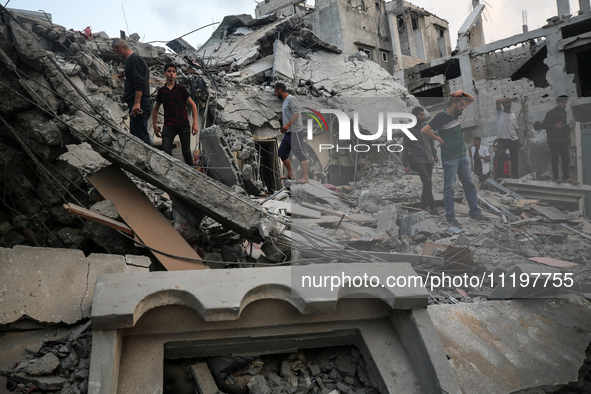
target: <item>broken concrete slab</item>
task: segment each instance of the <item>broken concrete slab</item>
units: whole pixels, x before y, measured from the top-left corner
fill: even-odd
[[[495,283],[498,282],[488,298],[493,299],[526,298],[551,298],[568,296],[571,292],[572,283],[568,286],[568,279],[565,283],[563,275],[559,269],[552,267],[541,265],[522,263],[515,266],[501,278],[496,278]],[[556,275],[560,275],[560,282],[555,282]]]
[[[585,299],[559,300],[548,300],[527,300],[493,301],[485,303],[462,303],[455,305],[436,305],[428,307],[427,311],[435,326],[457,380],[463,392],[484,392],[498,394],[538,387],[566,384],[577,380],[579,369],[586,357],[585,351],[591,339],[591,306]]]
[[[0,295],[1,301],[4,306],[0,312],[0,324],[10,324],[26,318],[40,322],[73,324],[84,318],[82,302],[87,290],[88,263],[83,253],[78,250],[65,250],[16,246],[12,249],[0,248],[0,277],[12,279],[4,282]],[[38,301],[48,299],[53,299],[51,307]]]
[[[241,70],[234,76],[230,74],[226,75],[229,77],[233,77],[236,82],[241,83],[246,83],[251,81],[255,81],[258,77],[262,77],[266,73],[272,71],[274,62],[274,58],[271,54],[258,60],[247,67]]]
[[[279,40],[276,40],[273,47],[274,54],[273,71],[273,80],[282,80],[288,82],[289,84],[293,83],[294,75],[291,52],[291,48]]]
[[[12,279],[4,282],[4,288],[0,290],[0,300],[5,307],[0,312],[0,324],[18,324],[19,320],[28,319],[43,323],[60,323],[73,324],[90,316],[90,309],[94,291],[94,282],[97,276],[104,273],[124,272],[126,264],[124,256],[108,255],[91,255],[86,258],[80,250],[57,249],[16,246],[12,249],[0,248],[0,277]],[[52,299],[51,306],[39,301],[43,299]],[[138,256],[137,260],[143,259]]]

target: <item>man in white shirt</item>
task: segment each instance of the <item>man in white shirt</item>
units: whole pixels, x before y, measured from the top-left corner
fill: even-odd
[[[480,187],[483,187],[485,180],[490,177],[490,155],[487,147],[481,145],[481,137],[474,137],[474,143],[469,152],[471,160],[471,164],[472,172],[479,177],[480,183]]]
[[[515,114],[511,112],[512,102],[518,102],[518,97],[504,98],[496,100],[496,111],[497,109],[496,121],[498,133],[497,134],[498,139],[497,148],[497,152],[504,152],[508,149],[511,162],[511,177],[515,179],[519,177],[518,171],[519,163],[519,152],[521,145],[517,131],[518,126]],[[502,155],[497,163],[497,172],[495,175],[495,179],[499,177],[499,173],[504,174],[499,171],[503,169],[505,164],[504,155]]]

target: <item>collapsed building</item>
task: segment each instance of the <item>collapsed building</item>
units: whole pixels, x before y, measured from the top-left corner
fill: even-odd
[[[207,96],[200,100],[204,123],[200,139],[206,174],[146,145],[125,131],[126,110],[119,99],[122,87],[113,76],[118,66],[106,37],[87,38],[46,21],[2,9],[0,52],[1,127],[3,204],[0,258],[2,315],[0,384],[11,389],[69,393],[190,392],[383,392],[553,392],[586,391],[590,384],[589,262],[591,225],[576,208],[588,190],[585,186],[552,186],[525,181],[525,187],[550,188],[563,200],[571,197],[575,208],[565,211],[500,185],[480,195],[492,223],[467,223],[461,233],[416,207],[421,187],[415,176],[403,176],[398,153],[316,151],[308,139],[311,174],[317,180],[305,185],[281,184],[277,151],[281,106],[272,93],[272,83],[284,81],[305,107],[353,110],[363,103],[377,109],[408,110],[421,103],[422,96],[413,84],[367,56],[322,38],[306,18],[316,12],[308,7],[296,7],[294,16],[227,16],[207,43],[194,53],[184,51],[180,57],[127,37],[131,47],[151,65],[152,87],[162,84],[160,66],[171,58],[184,69],[189,82],[198,75],[207,83]],[[310,275],[322,277],[335,272],[443,278],[448,274],[486,278],[479,284],[392,287],[358,298],[343,282],[336,292],[316,294],[302,288],[294,278]],[[532,281],[542,273],[572,279],[574,288],[545,289]],[[406,3],[378,3],[382,9],[401,7],[413,31],[414,14],[428,17]],[[337,145],[335,129],[314,130],[313,142]],[[500,286],[499,279],[528,278],[524,286]],[[423,56],[413,51],[398,57],[405,66]],[[375,119],[360,118],[359,129],[375,131]],[[72,202],[91,211],[72,215]],[[465,217],[468,210],[459,197],[456,210]],[[441,170],[435,173],[435,190],[441,190]],[[198,227],[191,240],[184,226]],[[434,47],[447,57],[447,43]],[[467,26],[479,25],[477,12]],[[37,301],[49,297],[52,305]]]

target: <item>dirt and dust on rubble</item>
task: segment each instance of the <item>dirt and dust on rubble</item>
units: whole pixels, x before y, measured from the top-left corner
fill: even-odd
[[[152,92],[164,83],[162,65],[169,61],[177,62],[181,71],[180,81],[186,84],[198,102],[202,127],[200,138],[202,168],[192,169],[158,150],[139,143],[126,132],[127,107],[121,102],[122,84],[115,76],[122,66],[111,51],[110,39],[98,34],[92,39],[49,22],[3,11],[1,54],[2,92],[1,123],[3,207],[0,228],[0,245],[10,248],[16,245],[44,246],[121,254],[148,254],[130,235],[71,213],[63,204],[74,204],[121,223],[120,211],[84,178],[113,163],[123,168],[156,208],[189,241],[202,259],[213,267],[231,267],[281,263],[346,260],[415,261],[421,274],[455,265],[461,272],[499,273],[517,269],[528,271],[537,265],[570,271],[582,285],[590,279],[585,267],[591,253],[589,241],[590,225],[571,203],[565,212],[546,206],[538,199],[526,199],[495,183],[480,191],[481,205],[491,223],[466,222],[462,231],[448,227],[442,216],[417,209],[422,187],[418,176],[404,174],[399,154],[383,150],[377,154],[355,154],[350,182],[339,182],[334,170],[342,154],[336,151],[325,157],[307,146],[312,182],[299,188],[279,181],[282,166],[276,154],[282,105],[273,94],[272,84],[282,80],[307,109],[329,107],[332,101],[351,108],[361,102],[381,102],[407,110],[420,103],[379,66],[360,54],[345,59],[338,49],[316,37],[304,20],[298,17],[279,19],[275,16],[253,19],[248,16],[227,17],[202,49],[178,55],[138,41],[137,34],[127,38],[133,50],[145,59],[150,67]],[[449,288],[445,294],[433,293],[433,302],[486,298],[492,289]],[[442,168],[435,168],[433,189],[441,212]],[[458,185],[456,209],[463,223],[468,214]],[[359,125],[369,131],[373,124]]]

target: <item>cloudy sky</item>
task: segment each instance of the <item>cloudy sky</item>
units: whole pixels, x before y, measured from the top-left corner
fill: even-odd
[[[94,31],[105,31],[110,37],[118,37],[120,30],[124,30],[129,34],[137,32],[143,42],[160,41],[168,41],[213,22],[220,22],[225,15],[240,14],[246,13],[254,16],[255,0],[179,0],[172,2],[161,0],[115,0],[85,1],[61,0],[55,1],[37,0],[5,0],[0,1],[9,8],[25,9],[37,11],[42,10],[52,15],[53,22],[70,29],[81,30],[88,26]],[[484,28],[487,43],[522,32],[522,10],[527,11],[529,30],[545,25],[547,19],[557,14],[556,0],[486,0],[487,8]],[[455,48],[458,30],[470,11],[471,0],[413,0],[411,2],[449,21],[453,48]],[[215,26],[205,28],[184,38],[194,46],[204,43],[214,30]],[[578,0],[570,0],[571,12],[575,14],[578,10]],[[313,4],[313,0],[307,2]]]

